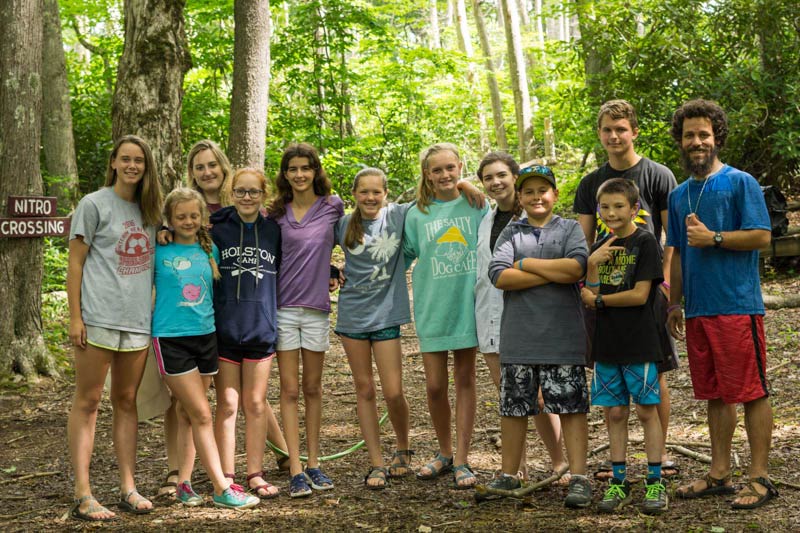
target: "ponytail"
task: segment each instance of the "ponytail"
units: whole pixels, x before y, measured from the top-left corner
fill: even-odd
[[[199,243],[202,248],[207,254],[212,273],[213,280],[219,280],[221,276],[217,263],[213,255],[213,245],[211,237],[208,230],[205,226],[202,226],[197,234]]]
[[[346,230],[344,241],[345,246],[350,249],[354,248],[359,244],[363,243],[364,237],[364,231],[361,212],[357,207],[353,211]]]

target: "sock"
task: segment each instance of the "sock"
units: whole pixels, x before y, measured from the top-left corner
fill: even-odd
[[[613,477],[621,481],[625,481],[626,477],[626,461],[620,462],[612,462],[612,473]]]
[[[647,477],[649,479],[654,478],[661,479],[661,475],[662,463],[660,462],[648,462]]]

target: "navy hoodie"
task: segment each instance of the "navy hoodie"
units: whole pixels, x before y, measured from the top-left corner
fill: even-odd
[[[280,227],[276,222],[259,214],[257,219],[250,228],[241,220],[235,208],[231,206],[222,209],[211,215],[211,235],[220,252],[219,269],[222,277],[216,284],[214,292],[214,303],[217,337],[220,357],[225,358],[225,354],[256,355],[270,354],[275,351],[277,336],[276,316],[277,312],[277,275],[280,263],[281,237]]]

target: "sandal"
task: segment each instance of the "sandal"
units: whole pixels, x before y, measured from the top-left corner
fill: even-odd
[[[158,490],[156,497],[159,498],[167,498],[167,499],[175,497],[178,484],[177,482],[170,481],[171,476],[172,477],[178,478],[178,470],[173,470],[168,472],[166,476],[164,481]]]
[[[598,466],[594,474],[594,478],[599,481],[607,481],[613,478],[613,470],[612,465],[610,461],[602,461]]]
[[[680,475],[680,467],[675,461],[669,460],[662,463],[661,472],[661,477],[666,479],[678,476]]]
[[[775,497],[779,495],[778,491],[772,482],[768,478],[760,477],[750,479],[748,483],[737,495],[737,499],[749,497],[754,497],[758,499],[751,503],[745,504],[734,501],[731,505],[731,509],[754,509],[762,506]],[[757,491],[753,483],[758,483],[768,490],[763,495]]]
[[[372,466],[367,474],[364,479],[364,486],[369,490],[382,490],[386,488],[387,482],[387,469],[383,467],[378,467]],[[383,480],[381,484],[374,485],[367,483],[371,479],[378,479]]]
[[[477,479],[468,464],[464,463],[453,467],[454,480],[454,488],[457,490],[465,490],[472,489],[477,483]],[[468,481],[468,483],[464,483],[464,481]]]
[[[117,516],[111,511],[99,503],[93,495],[87,495],[74,500],[74,504],[70,511],[70,516],[75,519],[92,522],[103,522],[116,520]],[[112,513],[110,517],[94,517],[90,515],[103,512]],[[80,505],[89,500],[91,503],[86,511],[80,511]]]
[[[388,478],[401,478],[406,476],[411,473],[411,457],[416,453],[412,450],[408,449],[406,450],[397,450],[393,453],[392,462],[388,468]]]
[[[121,493],[121,499],[118,505],[119,509],[124,512],[140,515],[149,513],[153,511],[152,503],[146,498],[141,495],[136,489],[132,489],[123,496]],[[139,504],[143,502],[147,502],[151,503],[151,507],[147,508],[139,508]],[[131,496],[135,497],[132,503],[129,500]]]
[[[453,457],[444,457],[438,452],[434,459],[423,467],[428,469],[430,473],[426,474],[419,471],[416,474],[417,479],[424,480],[432,480],[444,473],[451,471],[453,468]],[[436,463],[441,463],[441,467],[437,468]]]
[[[680,487],[675,491],[675,495],[679,498],[686,499],[694,499],[708,496],[732,494],[736,492],[735,488],[732,484],[728,484],[731,478],[730,474],[720,479],[714,478],[709,474],[700,480],[705,482],[706,488],[699,490],[695,490],[694,483]]]
[[[249,491],[260,499],[271,499],[279,496],[279,491],[275,486],[264,480],[264,483],[253,487],[249,487]],[[257,472],[247,475],[246,480],[249,486],[249,481],[256,478],[260,477],[263,479],[265,472],[261,471],[262,472]],[[276,492],[269,492],[271,488],[276,488]],[[264,491],[263,495],[261,491]]]

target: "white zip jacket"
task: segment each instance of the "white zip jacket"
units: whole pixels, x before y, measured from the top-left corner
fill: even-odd
[[[477,272],[475,290],[475,316],[479,346],[479,350],[483,353],[499,353],[500,328],[503,309],[503,291],[496,288],[492,283],[488,274],[488,267],[493,255],[490,246],[491,231],[497,211],[497,207],[486,213],[481,222],[478,230],[477,251]]]

